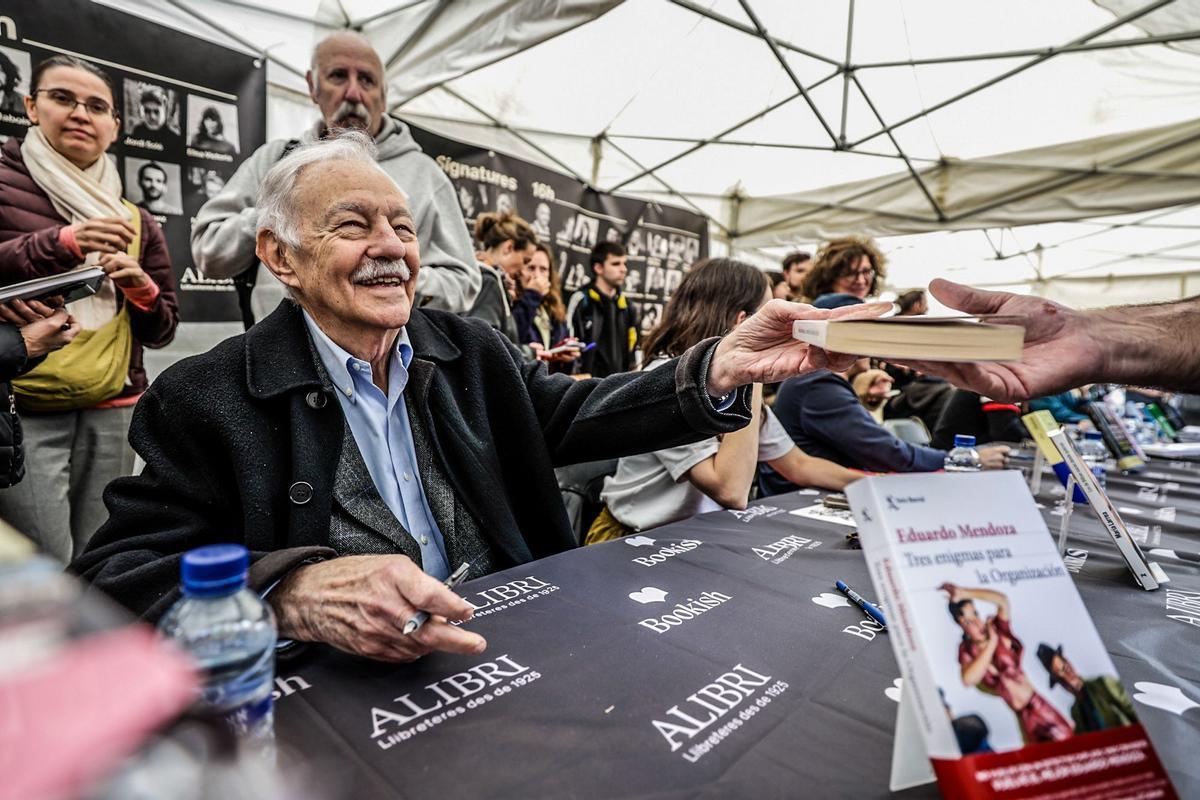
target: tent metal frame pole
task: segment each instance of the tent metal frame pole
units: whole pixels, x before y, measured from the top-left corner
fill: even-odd
[[[566,163],[547,151],[535,142],[486,111],[470,100],[449,87],[443,86],[442,90],[493,122],[494,126],[509,133],[520,141],[548,159],[590,189],[597,189],[594,185]]]
[[[768,38],[782,48],[806,56],[833,66],[841,67],[836,60],[798,46],[790,42],[774,37],[765,37],[753,28],[688,0],[668,0],[673,4],[706,18],[746,34],[760,38]]]
[[[698,141],[695,145],[658,164],[611,187],[608,191],[614,192],[622,187],[695,152],[708,144],[717,143],[726,135],[774,111],[799,97],[801,93],[797,92],[736,123],[710,138]],[[808,90],[812,90],[838,75],[840,71],[835,71],[809,86]]]
[[[790,64],[772,38],[768,34],[748,0],[738,0],[741,6],[758,32],[758,36],[765,42],[778,62],[827,134],[837,148],[842,146],[838,138],[793,70]]]
[[[349,27],[360,31],[366,26],[411,8],[432,1],[430,0],[406,0],[389,9],[372,14],[350,22]]]
[[[1125,228],[1141,228],[1152,229],[1157,226],[1148,226],[1143,223],[1195,207],[1200,203],[1190,203],[1158,210],[1138,219],[1127,222],[1103,224],[1100,229],[1069,237],[1050,244],[1039,245],[1040,249],[1045,250],[1055,249],[1068,244],[1102,235],[1109,232]],[[997,260],[1006,260],[1028,254],[1033,250],[1021,250],[1009,254],[997,253]],[[1196,226],[1183,225],[1174,229],[1196,230]],[[1072,221],[1072,224],[1096,224],[1086,220]]]
[[[1053,52],[1041,55],[935,104],[852,143],[849,147],[855,147],[928,115],[947,106],[981,91],[1029,69],[1063,51],[1061,47]],[[1148,14],[1175,1],[1173,0],[1155,0],[1155,1],[1069,42],[1065,47],[1069,47],[1085,43],[1094,38]]]
[[[302,78],[306,78],[306,72],[262,49],[241,35],[214,21],[205,15],[192,8],[181,0],[166,0],[169,4],[241,45],[262,58],[273,62],[282,68]]]
[[[893,146],[904,162],[912,178],[935,212],[938,221],[946,221],[946,215],[941,206],[935,198],[920,174],[902,148],[893,133],[889,130],[887,135]],[[886,127],[886,123],[856,75],[851,75],[851,79],[860,94],[879,123]]]
[[[387,70],[391,69],[399,58],[406,50],[412,42],[416,41],[428,31],[451,4],[452,0],[438,0],[436,7],[426,15],[416,27],[401,43],[384,63],[385,81]]]
[[[1089,42],[1055,48],[1053,47],[1006,51],[906,60],[862,63],[852,65],[855,70],[963,63],[984,60],[1057,55],[1173,43],[1200,39],[1200,29],[1173,33],[1098,42]]]
[[[338,10],[342,17],[343,21],[343,28],[349,29],[351,26],[351,18],[345,7],[343,0],[336,0],[336,3]]]
[[[855,0],[849,0],[848,9],[844,70],[842,74],[843,78],[840,127],[838,139],[838,149],[847,149],[847,139],[846,135],[850,79],[853,73],[851,65],[854,13],[855,15]]]
[[[671,196],[677,197],[723,232],[728,239],[730,236],[730,229],[717,220],[698,206],[688,197],[659,176],[654,173],[653,178],[664,187]],[[602,135],[602,139],[606,140],[611,147],[638,167],[644,169],[644,165],[618,145]]]

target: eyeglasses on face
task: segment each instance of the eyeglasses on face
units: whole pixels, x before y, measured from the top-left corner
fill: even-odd
[[[77,106],[83,105],[88,114],[93,117],[115,116],[113,106],[101,98],[91,97],[81,101],[70,91],[60,88],[36,89],[32,95],[43,93],[54,104],[64,109],[68,109],[73,112]]]
[[[855,270],[848,270],[840,273],[840,277],[854,279],[861,277],[870,280],[874,278],[876,274],[876,270],[872,267]]]

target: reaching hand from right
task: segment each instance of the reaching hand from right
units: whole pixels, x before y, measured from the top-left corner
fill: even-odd
[[[1022,361],[1011,363],[961,363],[906,361],[902,362],[920,371],[944,377],[956,385],[1000,401],[1022,400],[1052,394],[1084,384],[1090,375],[1102,370],[1106,355],[1100,342],[1088,330],[1088,318],[1083,314],[1042,298],[975,289],[942,279],[935,279],[929,287],[932,294],[945,305],[972,315],[987,314],[1024,316],[1025,337]]]

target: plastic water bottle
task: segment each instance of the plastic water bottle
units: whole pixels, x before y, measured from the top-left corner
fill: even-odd
[[[273,720],[274,659],[277,636],[273,612],[257,595],[246,588],[249,557],[247,549],[240,545],[228,544],[195,548],[184,555],[181,570],[183,596],[160,621],[159,628],[195,661],[205,674],[205,682],[197,706],[200,713],[220,718],[239,738],[254,748],[273,750],[274,733]]]
[[[982,469],[981,458],[975,447],[976,437],[969,435],[954,435],[954,447],[948,452],[944,462],[944,468],[946,472],[977,472]]]
[[[1084,438],[1079,445],[1079,452],[1085,463],[1096,477],[1102,489],[1106,487],[1106,469],[1105,464],[1108,454],[1107,449],[1102,440],[1102,434],[1098,431],[1089,430],[1084,433]]]

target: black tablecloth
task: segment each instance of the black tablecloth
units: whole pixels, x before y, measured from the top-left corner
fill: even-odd
[[[458,591],[480,609],[468,627],[489,639],[482,656],[432,655],[408,666],[383,665],[322,649],[280,668],[276,726],[282,746],[300,755],[328,786],[350,797],[884,797],[887,787],[900,680],[890,643],[858,609],[841,604],[833,585],[840,578],[874,600],[864,559],[845,539],[851,528],[788,513],[818,501],[815,491],[763,499],[743,512],[714,512],[628,539],[569,552],[464,584]],[[1180,796],[1200,796],[1200,565],[1157,559],[1173,580],[1155,593],[1138,590],[1111,542],[1087,507],[1077,507],[1070,522],[1067,564]],[[1109,492],[1145,546],[1200,551],[1200,465],[1157,461],[1141,477],[1109,476]],[[1038,498],[1052,533],[1059,531],[1061,488],[1048,472]],[[924,786],[903,797],[936,796],[936,789]]]

